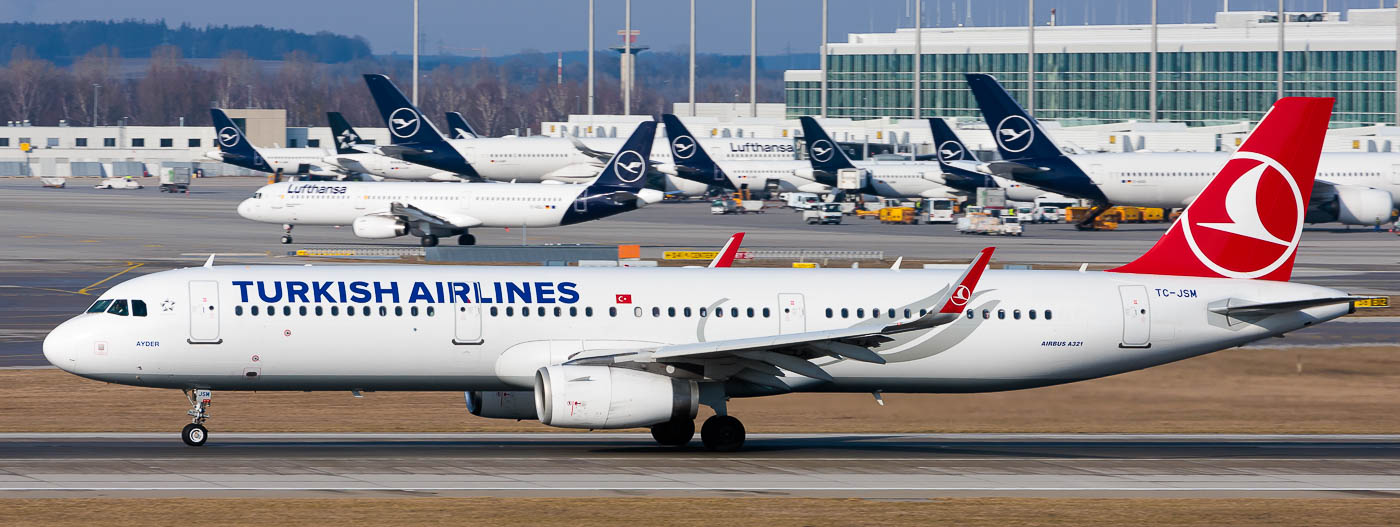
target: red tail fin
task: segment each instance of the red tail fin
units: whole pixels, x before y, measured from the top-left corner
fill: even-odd
[[[1331,98],[1290,97],[1279,100],[1250,134],[1239,149],[1189,206],[1161,239],[1143,256],[1110,272],[1273,280],[1287,281],[1290,277],[1319,158],[1333,103]]]
[[[733,261],[742,242],[745,233],[739,232],[731,236],[719,253],[712,261],[709,266],[711,268],[724,268],[731,267]]]

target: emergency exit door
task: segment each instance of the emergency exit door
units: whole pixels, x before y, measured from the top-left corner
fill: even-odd
[[[779,294],[778,301],[779,334],[800,333],[806,331],[805,324],[805,307],[803,295],[799,294]]]
[[[218,286],[216,281],[189,281],[188,286],[189,314],[189,343],[220,343],[220,322],[218,308]]]
[[[1151,323],[1147,287],[1133,284],[1132,286],[1120,286],[1120,294],[1123,323],[1122,339],[1120,347],[1131,348],[1143,348],[1150,347],[1150,331]]]

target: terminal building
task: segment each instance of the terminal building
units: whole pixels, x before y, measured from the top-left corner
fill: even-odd
[[[921,30],[921,117],[976,117],[976,102],[965,86],[964,73],[991,73],[1040,118],[1060,120],[1067,125],[1131,120],[1183,122],[1196,126],[1258,120],[1277,97],[1278,15],[1270,11],[1217,12],[1214,23],[1159,25],[1157,31],[1156,116],[1151,113],[1151,29],[1149,25],[1079,25],[1037,26],[1034,31],[1034,102],[1026,98],[1030,41],[1026,27],[925,28]],[[1332,127],[1396,124],[1397,30],[1396,9],[1351,9],[1343,18],[1339,12],[1286,13],[1284,95],[1331,96],[1337,98]],[[818,115],[864,119],[887,117],[915,118],[914,83],[915,28],[887,33],[848,34],[847,41],[827,44],[827,108],[821,106],[821,70],[793,70],[785,73],[787,116]]]

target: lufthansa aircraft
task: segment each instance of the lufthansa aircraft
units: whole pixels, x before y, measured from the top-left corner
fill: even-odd
[[[1232,157],[1227,152],[1152,152],[1067,155],[1051,141],[1039,123],[1022,108],[991,75],[969,73],[967,80],[1004,160],[985,164],[984,171],[1010,176],[1018,181],[1053,192],[1096,202],[1096,213],[1087,217],[1080,226],[1087,227],[1097,212],[1114,205],[1172,208],[1184,207],[1195,199],[1219,168]],[[1312,187],[1306,223],[1339,222],[1350,225],[1378,225],[1391,221],[1393,208],[1400,207],[1400,153],[1344,153],[1321,153],[1316,184]]]
[[[391,144],[374,148],[378,153],[460,174],[496,181],[537,182],[548,181],[574,183],[590,180],[623,143],[615,138],[590,138],[586,139],[549,137],[514,137],[457,139],[457,131],[446,139],[385,75],[367,74],[365,80],[390,133]],[[793,141],[783,139],[708,139],[703,141],[714,154],[725,159],[793,159],[795,155]],[[674,169],[668,148],[655,148],[648,164],[649,172],[673,175]]]
[[[1163,237],[1137,260],[1110,271],[986,270],[992,249],[985,249],[966,270],[601,268],[386,265],[338,266],[211,266],[165,271],[131,279],[106,291],[88,310],[56,327],[42,344],[46,359],[63,370],[98,381],[186,391],[192,419],[181,435],[189,445],[204,445],[212,393],[219,390],[436,390],[464,392],[468,410],[483,417],[538,420],[551,426],[585,429],[650,428],[659,444],[686,445],[692,438],[699,404],[717,411],[699,431],[705,447],[722,451],[738,450],[744,442],[744,427],[726,408],[727,399],[799,392],[965,393],[1024,389],[1092,379],[1181,360],[1297,330],[1346,315],[1357,298],[1335,289],[1289,282],[1332,100],[1316,98],[1283,98]]]
[[[309,175],[342,178],[351,174],[337,166],[325,163],[324,158],[330,153],[320,148],[256,148],[249,142],[241,129],[220,109],[212,108],[211,113],[215,131],[218,150],[207,152],[206,157],[232,165],[268,173],[280,173],[290,175]]]
[[[656,122],[642,122],[618,153],[588,185],[533,183],[466,183],[458,185],[429,185],[407,182],[356,182],[334,183],[290,182],[265,185],[238,206],[238,214],[247,219],[284,225],[283,243],[291,243],[290,229],[296,225],[352,226],[356,236],[377,239],[391,238],[411,234],[420,238],[422,246],[435,246],[442,236],[459,236],[458,244],[475,245],[475,236],[469,233],[471,228],[550,227],[574,224],[630,211],[663,200],[662,192],[645,188],[646,160],[654,138]]]
[[[458,182],[464,180],[455,174],[430,167],[407,162],[402,160],[365,151],[369,144],[345,119],[339,112],[328,112],[328,119],[336,149],[335,155],[326,157],[323,161],[338,166],[348,172],[361,173],[391,179],[417,181],[445,181]]]

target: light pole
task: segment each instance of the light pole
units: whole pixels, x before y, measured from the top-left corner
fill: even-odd
[[[629,61],[634,60],[631,51],[631,0],[626,0],[625,7],[625,23],[624,50],[624,59]],[[632,89],[631,82],[634,77],[631,68],[628,68],[625,81],[626,86],[623,92],[624,115],[630,115],[631,105],[630,107]],[[635,68],[635,61],[630,65]]]
[[[756,43],[756,0],[751,0],[750,21],[750,38],[750,84],[749,88],[750,102],[750,117],[757,117],[756,86],[756,60],[757,56]]]
[[[695,31],[695,0],[690,1],[689,66],[689,113],[693,118],[696,114],[695,89],[695,66],[696,54]]]
[[[827,118],[828,106],[828,97],[827,93],[828,85],[828,68],[827,64],[828,56],[828,0],[822,0],[821,31],[821,60],[820,99],[820,108],[819,115],[823,118]]]
[[[412,74],[413,78],[412,85],[412,100],[415,106],[418,106],[419,56],[419,0],[413,0],[413,34],[412,57]]]
[[[92,109],[93,113],[92,126],[98,126],[98,95],[99,89],[102,85],[94,83],[92,84],[93,90],[93,107]]]
[[[587,67],[588,65],[587,109],[590,116],[594,114],[594,34],[595,29],[594,24],[594,0],[589,0],[588,5],[588,47]]]

